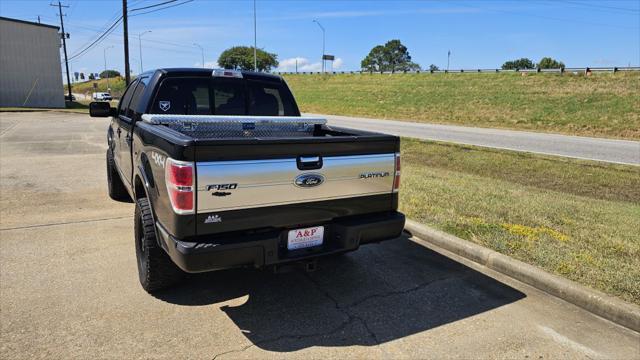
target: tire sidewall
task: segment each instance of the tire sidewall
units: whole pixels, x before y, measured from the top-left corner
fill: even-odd
[[[145,233],[142,216],[142,210],[137,201],[136,203],[134,217],[134,234],[135,244],[136,260],[140,282],[144,285],[147,281],[148,277],[148,256],[149,252],[146,248],[147,235]]]

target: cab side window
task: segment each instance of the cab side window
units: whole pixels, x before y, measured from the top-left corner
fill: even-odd
[[[121,99],[120,100],[118,107],[118,116],[122,115],[123,116],[128,117],[127,113],[128,111],[129,104],[131,100],[134,90],[137,84],[137,81],[134,81],[128,86]]]
[[[138,109],[138,106],[141,98],[144,93],[146,87],[144,79],[141,79],[133,92],[130,103],[126,111],[126,117],[132,118],[135,113]]]

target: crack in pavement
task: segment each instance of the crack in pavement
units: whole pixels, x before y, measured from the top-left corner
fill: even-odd
[[[119,217],[104,218],[96,219],[82,220],[76,221],[56,223],[40,224],[23,226],[8,228],[0,228],[0,231],[18,230],[23,229],[35,228],[53,226],[86,223],[104,221],[131,218],[131,216],[121,216]]]
[[[1,137],[8,133],[9,131],[17,126],[19,122],[17,121],[15,121],[15,122],[6,127],[1,133],[0,131],[0,137]]]
[[[369,326],[366,320],[359,316],[352,313],[349,309],[356,307],[369,300],[376,298],[382,298],[399,295],[407,294],[418,291],[441,281],[452,279],[451,275],[440,277],[417,285],[411,288],[403,290],[390,291],[380,294],[369,295],[346,306],[341,306],[338,300],[334,297],[316,281],[309,274],[305,273],[304,276],[327,298],[332,301],[336,310],[348,318],[337,326],[327,331],[317,333],[302,335],[289,334],[281,335],[275,338],[267,339],[250,344],[241,348],[227,351],[214,355],[213,360],[232,353],[241,353],[253,347],[286,339],[296,340],[331,335],[345,328],[356,321],[360,322],[364,327],[369,335],[373,340],[376,346],[382,343],[375,333]],[[468,276],[470,271],[464,269],[461,273],[463,278]],[[384,349],[380,349],[384,352]]]

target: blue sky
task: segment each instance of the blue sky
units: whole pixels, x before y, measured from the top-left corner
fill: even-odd
[[[407,46],[414,61],[427,68],[431,63],[446,68],[447,51],[451,50],[451,68],[496,68],[507,60],[524,57],[537,61],[544,56],[555,57],[570,66],[640,66],[640,0],[610,1],[567,0],[559,1],[481,1],[279,1],[257,0],[258,47],[277,54],[281,64],[280,70],[292,70],[297,57],[300,71],[319,70],[322,42],[322,31],[312,20],[317,19],[326,29],[326,52],[336,56],[335,70],[358,70],[362,59],[372,47],[392,39],[399,39]],[[201,66],[201,52],[193,43],[199,43],[205,50],[205,65],[214,66],[221,51],[232,45],[253,45],[253,1],[194,1],[178,6],[129,18],[131,66],[135,74],[140,68],[138,33],[149,30],[142,38],[142,55],[145,69],[160,67]],[[73,55],[113,22],[121,13],[121,1],[67,0],[65,26],[71,37],[68,42],[69,54]],[[104,49],[113,45],[106,51],[108,68],[123,69],[122,28],[120,24],[116,31],[94,48],[72,62],[73,71],[98,72],[104,68]],[[0,16],[36,21],[38,14],[44,23],[58,24],[57,8],[50,7],[48,0],[1,0]],[[167,0],[129,0],[131,9],[157,4]]]

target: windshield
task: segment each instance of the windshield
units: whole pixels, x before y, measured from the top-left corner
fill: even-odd
[[[168,78],[163,80],[152,104],[151,113],[158,114],[216,115],[245,115],[268,116],[299,116],[293,97],[284,83],[234,78],[218,78],[187,77],[183,78]]]

